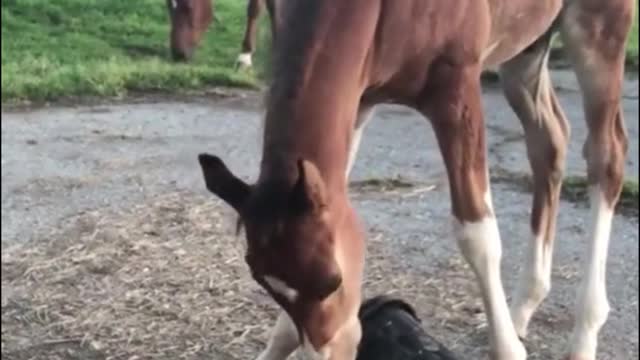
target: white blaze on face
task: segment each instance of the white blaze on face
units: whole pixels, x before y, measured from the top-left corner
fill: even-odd
[[[279,279],[268,275],[264,277],[265,282],[270,286],[273,291],[285,297],[288,301],[292,303],[296,301],[299,295],[298,291],[290,287],[283,281]]]
[[[171,5],[173,9],[176,9],[177,7],[177,0],[171,0]]]

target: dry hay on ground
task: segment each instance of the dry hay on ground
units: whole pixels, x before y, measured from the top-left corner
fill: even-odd
[[[232,220],[227,209],[211,198],[190,193],[175,193],[155,199],[124,213],[92,212],[71,219],[63,229],[40,241],[4,250],[2,254],[2,358],[13,359],[251,359],[263,347],[276,314],[276,307],[251,280],[243,260],[243,239],[234,236]],[[368,266],[365,291],[368,296],[392,292],[415,305],[431,332],[455,350],[459,340],[472,336],[478,339],[473,342],[484,348],[486,339],[485,321],[470,272],[457,255],[443,261],[438,274],[427,274],[398,258],[398,254],[380,234],[371,233],[368,248]]]

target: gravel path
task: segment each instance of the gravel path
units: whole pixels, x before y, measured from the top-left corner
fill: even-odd
[[[205,151],[222,155],[233,171],[251,180],[256,176],[259,152],[257,141],[259,137],[260,97],[250,93],[241,97],[213,100],[197,97],[189,101],[147,102],[132,104],[46,108],[33,111],[2,111],[2,247],[23,243],[30,240],[45,241],[49,232],[70,216],[93,209],[125,209],[167,192],[189,190],[207,197],[195,156]],[[397,262],[431,271],[439,265],[434,259],[450,257],[457,251],[449,233],[448,223],[449,205],[444,170],[433,134],[427,122],[411,110],[394,106],[383,106],[367,129],[353,174],[353,180],[401,176],[414,184],[436,184],[435,190],[418,197],[360,194],[355,197],[360,214],[370,229],[393,239],[390,248],[397,256]],[[608,285],[612,311],[601,337],[601,359],[630,359],[638,357],[638,219],[617,216],[615,220],[609,260]],[[552,353],[560,354],[571,327],[573,299],[578,278],[579,258],[586,246],[585,223],[589,221],[587,208],[563,201],[560,211],[552,293],[540,312],[554,320],[533,322],[532,336],[552,348]],[[528,234],[528,216],[531,198],[516,185],[501,182],[493,185],[494,200],[504,244],[504,285],[511,290]],[[518,173],[529,172],[520,125],[498,90],[487,89],[485,93],[491,165]],[[580,151],[586,135],[580,97],[571,74],[560,72],[554,74],[564,108],[573,126],[567,170],[569,174],[584,175],[585,167]],[[638,80],[628,80],[623,104],[630,140],[627,176],[638,178]],[[460,350],[472,354],[474,349],[465,349],[463,340]]]

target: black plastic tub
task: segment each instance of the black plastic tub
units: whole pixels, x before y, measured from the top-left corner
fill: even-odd
[[[358,353],[357,360],[462,360],[461,358],[449,350],[427,333],[412,306],[402,300],[383,296],[378,296],[364,302],[361,307],[359,315],[362,326],[363,334]]]

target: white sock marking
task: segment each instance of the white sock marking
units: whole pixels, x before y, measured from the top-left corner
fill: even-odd
[[[359,109],[358,116],[356,120],[355,127],[352,137],[350,147],[348,162],[346,172],[346,178],[348,182],[348,180],[352,169],[355,163],[360,145],[363,133],[366,125],[373,116],[375,107],[368,107]]]
[[[298,334],[294,324],[289,316],[283,311],[280,314],[274,327],[266,349],[260,354],[257,360],[285,360],[299,345]]]
[[[490,330],[490,340],[495,360],[526,360],[526,351],[518,338],[510,316],[500,276],[501,248],[501,241],[496,220],[491,216],[475,223],[464,223],[454,220],[454,232],[462,254],[469,263],[477,277],[482,295]],[[488,199],[486,205],[492,204]]]
[[[237,63],[244,67],[252,67],[252,53],[240,53],[237,59]]]
[[[309,360],[329,360],[331,355],[331,350],[329,346],[326,346],[318,350],[314,349],[313,345],[310,342],[306,334],[304,334],[304,337],[302,349],[306,359]]]
[[[352,316],[345,324],[336,331],[332,340],[320,349],[315,349],[310,343],[305,333],[303,347],[304,354],[308,360],[355,360],[357,355],[357,350],[362,334],[362,330],[358,316]]]
[[[529,322],[535,311],[550,291],[551,281],[552,251],[552,246],[541,236],[534,236],[529,241],[525,254],[524,265],[521,270],[514,295],[511,310],[511,314],[514,325],[519,336],[525,338]]]
[[[596,355],[598,332],[607,319],[610,308],[607,298],[606,289],[606,264],[612,224],[614,212],[608,204],[599,186],[590,187],[591,210],[591,220],[592,228],[590,232],[590,242],[586,256],[583,260],[583,278],[577,292],[576,303],[576,319],[570,345],[572,354],[581,356],[587,359],[595,359]]]

